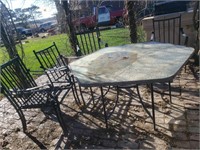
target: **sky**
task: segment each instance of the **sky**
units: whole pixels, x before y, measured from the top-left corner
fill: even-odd
[[[42,3],[42,0],[6,0],[8,1],[12,4],[9,4],[11,9],[22,8],[22,9],[25,8],[32,6],[30,5],[35,5],[39,7],[40,7],[39,11],[42,12],[42,17],[41,15],[40,19],[44,18],[48,18],[53,16],[53,14],[55,14],[57,12],[54,4],[50,5],[49,3],[44,3],[44,1],[48,1],[47,0],[43,0],[43,1]]]

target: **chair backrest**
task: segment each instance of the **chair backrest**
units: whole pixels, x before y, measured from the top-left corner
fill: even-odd
[[[34,53],[40,64],[40,68],[44,69],[42,70],[47,70],[47,69],[56,67],[67,66],[66,62],[64,61],[63,57],[60,53],[54,41],[53,44],[50,46],[42,50],[37,51],[33,50]]]
[[[42,50],[37,51],[33,50],[34,53],[40,64],[40,68],[42,68],[45,72],[46,70],[46,75],[47,75],[51,83],[55,82],[59,82],[65,75],[66,78],[66,74],[68,76],[69,69],[67,64],[63,57],[60,53],[54,41],[53,44],[50,46]],[[59,68],[63,68],[62,70]]]
[[[6,63],[2,65],[1,64],[0,82],[7,90],[9,89],[16,90],[21,89],[21,90],[37,86],[37,85],[30,73],[29,69],[27,69],[25,65],[22,61],[18,55],[16,57]]]
[[[158,19],[153,19],[153,36],[154,34],[153,40],[158,42],[169,43],[176,44],[180,45],[181,43],[181,33],[182,35],[181,29],[182,31],[181,24],[181,15],[178,15],[180,16],[170,18]]]
[[[83,30],[76,32],[77,44],[77,51],[79,56],[81,55],[85,55],[95,52],[93,51],[98,51],[96,50],[101,49],[101,45],[100,43],[101,41],[99,28],[96,28],[92,30]]]
[[[18,55],[16,57],[4,64],[0,66],[1,71],[0,76],[0,83],[1,91],[10,101],[14,106],[15,107],[17,107],[22,104],[26,100],[22,97],[13,97],[15,96],[11,93],[16,93],[20,91],[24,91],[28,88],[31,88],[37,86],[36,82],[34,80],[29,71]]]

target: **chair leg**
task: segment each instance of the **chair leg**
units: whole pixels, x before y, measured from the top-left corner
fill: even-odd
[[[90,87],[90,90],[92,98],[92,99],[94,105],[94,97],[92,89],[92,87]]]
[[[106,129],[108,129],[108,120],[106,110],[106,106],[104,98],[103,94],[104,96],[103,91],[103,87],[100,87],[101,93],[101,98],[103,105],[104,119],[105,119]]]
[[[19,106],[17,106],[13,103],[11,101],[11,103],[14,107],[18,114],[22,123],[23,131],[25,134],[27,131],[27,127],[26,120],[24,114],[22,110]]]
[[[81,87],[79,84],[79,89],[82,100],[84,105],[86,105],[85,102],[84,98]]]
[[[180,90],[179,95],[183,95],[182,94],[181,81],[180,77],[181,79],[181,75],[179,75],[179,86]]]
[[[153,84],[151,83],[150,87],[151,85],[151,93],[152,107],[152,116],[153,120],[154,130],[156,130],[156,126],[155,117],[155,113],[154,100],[153,88]]]
[[[152,84],[147,84],[147,88],[150,89],[151,93],[152,108],[152,115],[146,107],[142,100],[142,97],[141,97],[138,85],[136,87],[139,99],[144,109],[149,116],[152,120],[153,122],[154,130],[156,130],[155,118],[155,114],[154,99],[153,88],[153,84],[151,83]]]
[[[78,95],[75,81],[73,75],[72,77],[72,89],[73,95],[78,106],[79,105],[81,104],[81,103]]]
[[[24,114],[21,109],[17,111],[22,123],[23,131],[25,134],[27,131],[27,127],[26,120]]]
[[[73,83],[72,88],[72,90],[73,96],[77,105],[80,105],[80,100],[78,96],[78,94],[76,90],[76,89],[75,85],[76,87],[75,83]]]
[[[59,104],[56,102],[55,101],[54,108],[55,112],[59,123],[65,135],[66,134],[68,133],[68,130],[66,129],[64,121],[62,115]]]
[[[171,104],[172,102],[171,89],[171,82],[170,81],[168,82],[169,90],[170,102]]]
[[[136,89],[138,94],[139,99],[144,109],[149,116],[153,119],[152,116],[146,107],[142,100],[142,99],[139,89],[138,85],[136,85]],[[150,88],[149,85],[148,88]]]

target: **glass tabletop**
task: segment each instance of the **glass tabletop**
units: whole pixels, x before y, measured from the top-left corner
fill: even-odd
[[[98,51],[77,60],[69,64],[70,69],[76,78],[80,85],[85,86],[96,86],[119,85],[123,85],[135,83],[140,84],[145,83],[150,83],[159,81],[167,81],[172,80],[177,73],[190,57],[194,51],[194,48],[177,45],[163,43],[151,42],[144,43],[130,44],[121,46],[111,47],[104,48]]]

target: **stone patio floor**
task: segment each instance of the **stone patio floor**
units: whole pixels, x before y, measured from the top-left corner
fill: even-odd
[[[62,135],[62,130],[54,116],[50,114],[50,110],[46,110],[44,113],[38,109],[36,110],[27,110],[25,114],[28,124],[28,128],[29,134],[23,134],[21,122],[15,110],[5,97],[0,102],[0,149],[85,149],[163,149],[200,149],[199,140],[199,79],[195,79],[192,73],[187,70],[186,74],[183,69],[182,72],[174,80],[172,84],[172,103],[169,103],[169,96],[166,91],[168,87],[163,85],[155,85],[155,91],[159,90],[161,92],[154,92],[155,102],[155,107],[156,125],[157,131],[154,131],[153,124],[151,119],[144,110],[140,102],[136,93],[136,89],[122,89],[120,92],[120,99],[114,112],[108,122],[109,126],[109,129],[105,129],[103,110],[99,96],[99,88],[93,88],[95,100],[93,104],[91,97],[88,93],[88,89],[84,89],[84,96],[86,101],[86,105],[82,107],[78,107],[75,102],[71,91],[61,103],[61,108],[66,125],[69,131],[69,134],[65,136]],[[139,86],[142,97],[148,110],[151,112],[151,95],[145,85]],[[116,90],[111,89],[105,97],[108,111],[113,107],[116,94]],[[37,79],[39,83],[44,82],[44,76]]]

